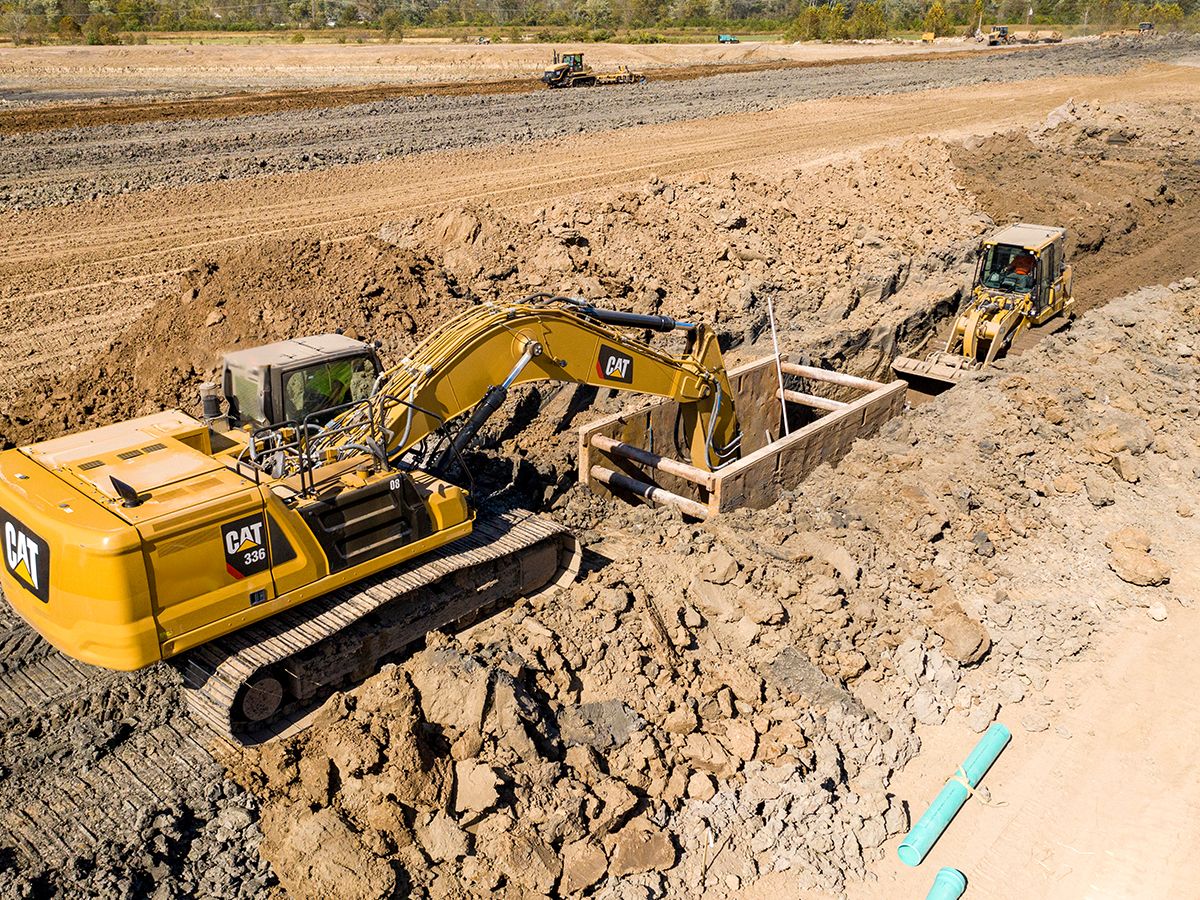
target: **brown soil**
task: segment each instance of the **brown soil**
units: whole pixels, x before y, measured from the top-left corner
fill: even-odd
[[[19,390],[33,380],[47,381],[87,363],[121,329],[153,304],[177,296],[180,273],[225,247],[271,236],[328,239],[375,232],[384,222],[425,211],[488,203],[502,212],[525,211],[592,191],[602,196],[638,185],[654,174],[667,178],[733,170],[772,177],[835,153],[850,152],[918,132],[949,135],[1038,125],[1049,112],[1073,96],[1089,96],[1107,102],[1192,103],[1200,84],[1200,69],[1163,66],[1117,79],[1065,79],[930,92],[899,97],[816,101],[777,111],[555,141],[523,148],[426,155],[398,162],[144,192],[5,216],[6,256],[0,263],[0,296],[8,300],[9,330],[0,336],[0,386]]]
[[[1200,123],[1190,110],[1130,110],[1119,104],[1106,106],[1072,101],[1052,112],[1043,125],[1029,133],[1011,132],[965,143],[951,152],[962,186],[976,196],[982,209],[998,222],[1023,221],[1061,224],[1069,228],[1068,255],[1076,269],[1078,308],[1082,311],[1150,283],[1169,282],[1195,272],[1190,249],[1200,237],[1200,221],[1196,204],[1200,197],[1200,178],[1195,149]]]
[[[139,100],[135,102],[65,103],[0,111],[0,135],[26,133],[56,129],[234,117],[313,109],[325,109],[405,97],[515,94],[549,90],[533,75],[520,79],[460,81],[439,83],[385,84],[280,90],[171,100]],[[708,77],[770,71],[869,64],[892,58],[873,54],[826,60],[773,60],[761,62],[735,62],[656,67],[648,75],[656,82],[685,81]],[[913,62],[1022,52],[1017,48],[908,53],[902,59]],[[596,90],[631,90],[626,86],[607,86]]]
[[[1175,412],[1200,400],[1175,347],[1200,338],[1196,288],[1150,289],[1086,316],[1071,332],[894,423],[773,507],[694,527],[665,511],[623,509],[579,490],[564,499],[558,514],[583,531],[599,559],[586,578],[552,601],[521,604],[454,640],[435,636],[426,651],[328,704],[310,731],[238,761],[239,778],[264,802],[264,848],[289,896],[384,897],[397,887],[421,896],[545,895],[638,887],[658,896],[727,896],[763,878],[763,891],[836,890],[899,839],[926,796],[891,789],[894,774],[919,748],[914,726],[955,729],[957,763],[1001,708],[1020,745],[1061,742],[1071,700],[1046,685],[1098,639],[1160,605],[1171,616],[1200,599],[1200,584],[1186,572],[1187,549],[1197,536],[1189,481],[1196,466],[1196,422]],[[1133,886],[1139,863],[1121,848],[1118,864],[1099,856],[1088,868]],[[1024,807],[1024,825],[1056,834],[1045,804]],[[1007,798],[1003,759],[990,783]],[[1077,847],[1052,858],[1082,867]],[[1124,545],[1138,558],[1132,571],[1117,558]],[[1088,853],[1103,849],[1103,828],[1094,830]],[[1139,586],[1151,570],[1167,584]]]
[[[773,298],[786,349],[852,372],[880,374],[951,311],[979,234],[1009,215],[1068,224],[1090,312],[1069,329],[901,418],[762,512],[741,511],[701,525],[574,486],[574,425],[625,398],[530,388],[514,399],[471,457],[487,487],[524,472],[495,503],[527,503],[571,527],[588,550],[583,577],[555,598],[519,603],[458,637],[432,636],[423,651],[330,701],[305,733],[225,760],[240,787],[218,773],[193,730],[182,726],[169,669],[101,677],[74,670],[4,614],[0,705],[21,699],[20,678],[43,689],[0,728],[0,893],[251,897],[712,896],[852,890],[868,872],[902,883],[880,863],[928,797],[930,781],[905,781],[903,770],[930,734],[955,734],[955,747],[939,744],[938,777],[1000,713],[1043,758],[1070,735],[1072,692],[1056,683],[1082,658],[1085,678],[1121,674],[1093,650],[1139,621],[1169,621],[1200,600],[1189,554],[1197,539],[1199,287],[1193,277],[1098,305],[1145,272],[1186,272],[1170,255],[1193,228],[1196,71],[1165,67],[1119,79],[1080,79],[807,104],[788,110],[502,150],[142,194],[5,216],[12,235],[0,272],[12,317],[0,345],[6,387],[20,386],[0,433],[17,442],[185,402],[227,348],[336,327],[382,340],[393,357],[462,305],[550,288],[637,310],[712,320],[734,360],[764,353],[764,298]],[[1074,794],[1069,808],[1099,823],[1082,854],[1055,830],[1057,810],[1023,801],[1011,828],[1041,836],[1039,845],[992,843],[1005,862],[979,860],[981,882],[1004,894],[1003,870],[1049,859],[1056,877],[1127,884],[1163,851],[1145,841],[1140,859],[1108,852],[1115,825]],[[1164,699],[1182,743],[1194,729],[1177,690]],[[1088,742],[1100,772],[1130,765],[1103,740]],[[1108,737],[1117,724],[1094,696],[1085,726]],[[1162,755],[1167,789],[1188,779],[1187,759]],[[1181,804],[1174,829],[1194,845],[1195,820]]]
[[[869,333],[878,348],[871,360],[856,351],[856,365],[879,375],[888,367],[888,350],[928,323],[936,298],[948,307],[981,220],[957,195],[945,146],[929,142],[770,181],[731,176],[672,183],[657,181],[600,202],[551,205],[528,218],[512,217],[490,206],[460,208],[386,224],[373,236],[335,241],[264,239],[211,256],[179,276],[176,290],[71,376],[27,392],[6,419],[4,439],[22,444],[94,421],[123,418],[165,406],[193,406],[198,382],[212,377],[224,349],[335,329],[383,342],[385,355],[398,359],[454,311],[477,301],[510,300],[544,289],[587,297],[601,304],[711,323],[728,347],[753,344],[766,327],[765,295],[772,295],[788,341],[803,334],[804,350],[834,358]],[[897,191],[909,197],[909,207],[897,211],[891,201]],[[544,464],[568,473],[571,464],[555,459]],[[566,453],[568,442],[556,439],[555,457]]]

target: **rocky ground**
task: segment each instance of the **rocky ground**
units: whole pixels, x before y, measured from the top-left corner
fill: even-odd
[[[263,802],[264,851],[290,896],[385,897],[396,888],[437,897],[567,894],[591,890],[604,897],[724,896],[768,873],[795,869],[800,886],[837,889],[910,822],[908,805],[888,790],[892,775],[918,748],[912,729],[958,716],[982,733],[1004,703],[1039,693],[1061,660],[1081,654],[1126,605],[1143,605],[1153,618],[1178,605],[1170,581],[1188,552],[1176,530],[1194,533],[1199,407],[1193,351],[1200,334],[1195,278],[1166,288],[1147,289],[1088,315],[1074,329],[898,421],[771,508],[694,526],[665,511],[621,509],[580,489],[567,496],[560,515],[581,530],[597,557],[586,579],[555,599],[509,610],[462,636],[432,640],[425,651],[328,705],[309,732],[246,758],[240,777]],[[1027,734],[1050,728],[1052,710],[1034,707],[1018,723]]]
[[[768,877],[788,876],[790,888],[838,891],[864,874],[915,812],[892,780],[919,749],[918,729],[948,722],[982,732],[1002,703],[1025,700],[1017,727],[1032,736],[1058,727],[1042,691],[1055,669],[1133,614],[1159,619],[1192,599],[1179,575],[1196,536],[1199,298],[1192,257],[1198,136],[1193,106],[1065,104],[1037,127],[958,142],[919,138],[770,177],[732,172],[646,180],[633,189],[513,211],[478,202],[399,215],[364,236],[335,240],[260,238],[196,252],[146,314],[0,411],[0,438],[14,444],[176,403],[188,405],[223,349],[334,327],[385,340],[385,355],[400,355],[455,308],[552,287],[616,306],[713,321],[732,361],[764,354],[765,298],[773,298],[787,352],[860,374],[884,375],[892,356],[921,346],[955,306],[979,235],[1012,215],[1067,224],[1084,318],[981,377],[907,414],[768,509],[697,525],[664,511],[628,507],[574,485],[574,425],[623,405],[623,398],[530,388],[512,402],[512,416],[487,433],[473,459],[486,486],[514,483],[498,502],[529,504],[569,525],[589,548],[581,581],[551,600],[519,604],[459,636],[433,636],[424,650],[329,702],[307,732],[259,751],[213,756],[211,740],[181,714],[175,668],[123,675],[72,668],[4,610],[0,633],[0,893],[21,897],[481,896],[733,896]]]
[[[584,91],[546,91],[508,96],[410,96],[368,104],[199,121],[184,129],[175,121],[0,135],[0,205],[11,210],[72,203],[164,185],[196,184],[280,172],[297,172],[398,157],[414,153],[513,143],[635,126],[778,108],[798,101],[839,96],[884,95],[928,89],[1082,74],[1114,74],[1147,62],[1174,58],[1196,41],[1176,36],[1159,39],[1093,42],[1028,49],[1009,54],[913,61],[881,62],[845,67],[768,71]]]

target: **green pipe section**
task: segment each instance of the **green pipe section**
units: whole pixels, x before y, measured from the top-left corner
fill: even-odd
[[[964,777],[972,790],[977,786],[1011,738],[1010,729],[999,723],[994,723],[977,744],[964,763],[941,790],[931,805],[912,828],[898,849],[899,860],[910,866],[919,865],[966,801],[970,791],[959,779]]]
[[[952,867],[945,867],[940,869],[925,900],[958,900],[965,891],[967,883],[966,879],[962,872]]]

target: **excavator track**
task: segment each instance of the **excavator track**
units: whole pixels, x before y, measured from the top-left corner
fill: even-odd
[[[367,678],[386,657],[404,650],[432,630],[465,624],[518,597],[536,595],[569,582],[578,574],[581,551],[575,538],[564,527],[524,511],[511,511],[477,521],[472,533],[413,563],[390,569],[191,651],[173,662],[182,671],[186,704],[193,717],[233,744],[253,744],[300,730],[313,710],[334,691]]]

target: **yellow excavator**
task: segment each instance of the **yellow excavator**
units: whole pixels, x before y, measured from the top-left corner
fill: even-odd
[[[578,570],[579,548],[563,527],[521,511],[477,518],[470,491],[449,479],[471,477],[460,455],[516,385],[546,379],[676,399],[692,464],[711,471],[738,456],[739,430],[717,337],[703,325],[594,307],[578,299],[537,295],[514,304],[479,304],[446,323],[406,358],[384,369],[373,346],[335,334],[295,339],[225,355],[222,385],[202,385],[202,418],[174,409],[0,453],[0,512],[5,564],[0,583],[12,607],[52,644],[78,661],[128,671],[171,658],[182,669],[189,708],[225,736],[242,741],[375,670],[381,659],[408,646],[430,630],[470,620],[490,608],[570,580]],[[631,335],[627,329],[684,332],[684,353],[667,354]]]
[[[933,352],[926,358],[898,357],[892,364],[895,371],[919,384],[925,381],[952,385],[960,382],[964,375],[981,370],[1009,351],[1019,336],[1031,327],[1037,327],[1060,315],[1073,319],[1072,267],[1065,261],[1066,228],[1020,223],[1000,229],[982,242],[970,298],[959,312],[943,350]]]

